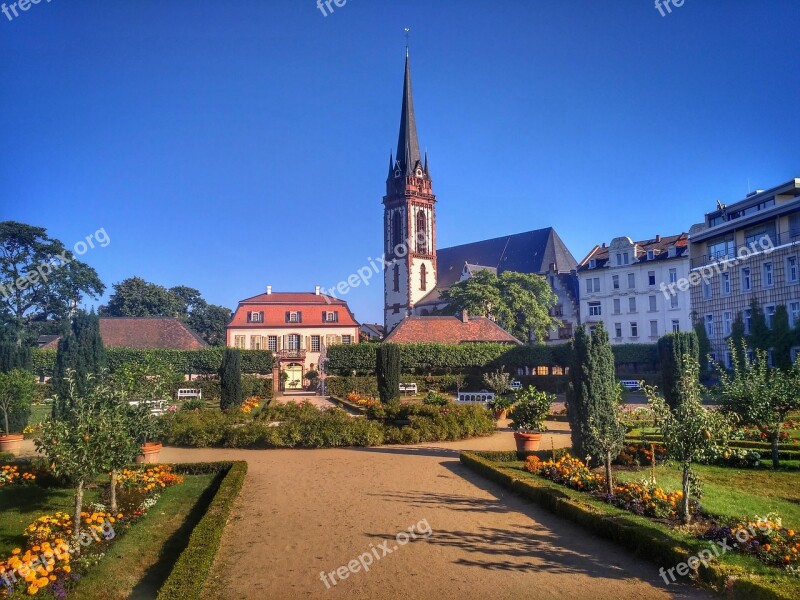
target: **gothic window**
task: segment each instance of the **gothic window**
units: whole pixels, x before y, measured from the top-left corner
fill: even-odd
[[[402,237],[402,218],[401,211],[394,212],[392,217],[391,240],[391,246],[394,247],[398,245],[401,241]]]
[[[393,269],[394,289],[395,293],[400,291],[400,272],[399,265],[395,264]]]
[[[421,265],[420,278],[420,290],[425,291],[427,287],[427,269],[425,264]]]
[[[421,254],[427,254],[428,250],[427,237],[426,216],[424,210],[419,210],[417,214],[416,225],[417,252]]]

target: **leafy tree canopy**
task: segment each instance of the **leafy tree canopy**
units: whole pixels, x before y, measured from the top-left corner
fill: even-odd
[[[508,271],[503,272],[499,276],[487,270],[481,270],[468,279],[458,282],[443,294],[443,298],[448,301],[447,307],[442,310],[443,314],[457,315],[466,310],[470,315],[490,318],[513,335],[524,342],[547,339],[550,330],[561,323],[550,315],[550,310],[557,302],[557,298],[544,277],[536,274],[526,274]]]

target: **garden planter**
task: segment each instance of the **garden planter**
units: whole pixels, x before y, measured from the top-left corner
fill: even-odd
[[[538,450],[542,435],[540,432],[529,433],[525,432],[515,432],[514,435],[517,447],[517,452],[529,452]]]
[[[508,409],[495,409],[494,412],[494,417],[497,419],[506,419],[508,415]]]
[[[4,436],[0,436],[0,451],[13,453],[15,455],[19,453],[24,436],[23,434],[12,434]]]
[[[141,448],[141,453],[136,459],[136,464],[150,464],[158,462],[160,452],[163,447],[161,443],[155,442],[147,442]]]

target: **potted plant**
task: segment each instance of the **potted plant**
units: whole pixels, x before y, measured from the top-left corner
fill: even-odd
[[[532,385],[515,393],[516,399],[511,415],[511,426],[515,431],[514,435],[518,452],[536,451],[539,447],[542,432],[547,431],[545,420],[549,412],[552,403],[555,399],[554,395],[541,391],[536,390]]]
[[[495,418],[499,419],[503,419],[507,418],[509,410],[511,409],[514,404],[514,400],[512,396],[504,395],[496,395],[494,399],[488,403],[488,408],[493,411]]]
[[[158,436],[161,431],[161,425],[159,417],[152,413],[151,406],[147,403],[141,402],[135,406],[131,406],[129,413],[129,429],[132,435],[141,445],[140,453],[136,458],[136,462],[140,464],[150,464],[158,462],[160,452],[163,447],[161,443],[153,440]]]
[[[30,373],[19,368],[6,373],[0,373],[0,412],[2,428],[2,435],[0,435],[0,451],[18,454],[24,437],[22,432],[30,415],[31,405],[36,389],[35,377]]]

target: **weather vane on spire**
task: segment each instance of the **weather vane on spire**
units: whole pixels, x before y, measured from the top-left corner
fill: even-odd
[[[407,27],[403,30],[405,31],[406,45],[406,55],[408,58],[409,52],[409,47],[410,29],[411,28]]]

